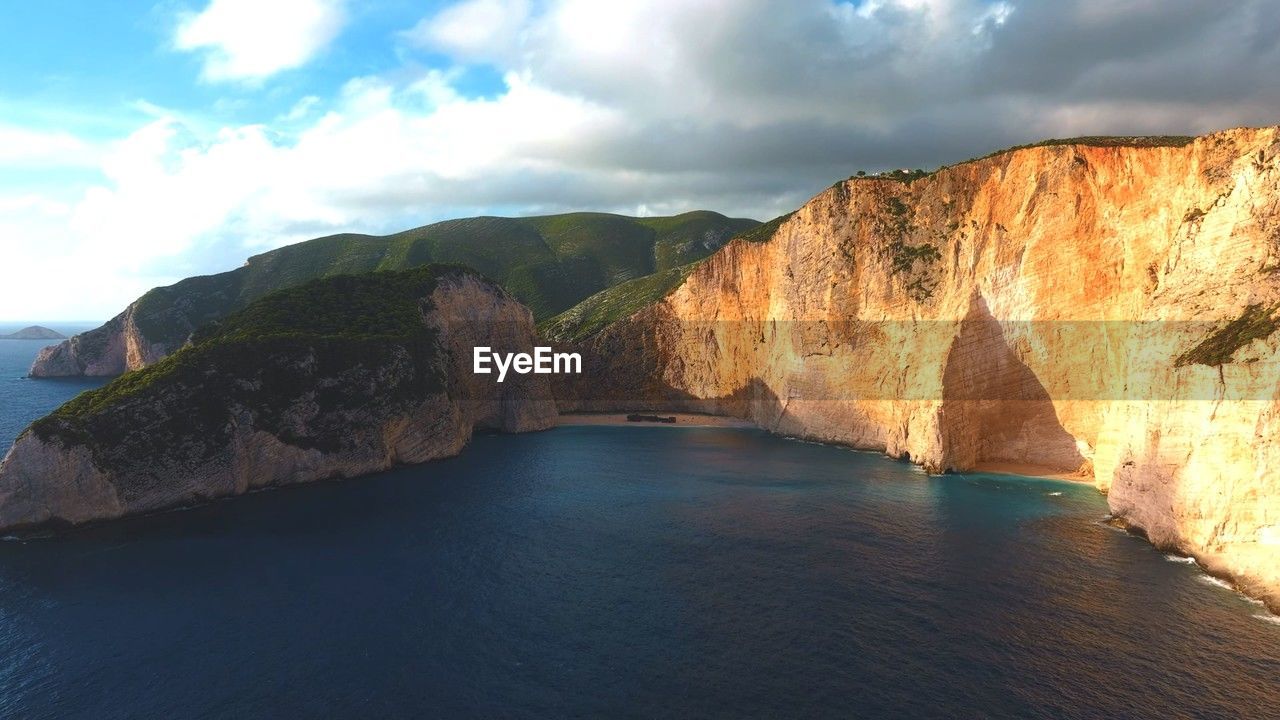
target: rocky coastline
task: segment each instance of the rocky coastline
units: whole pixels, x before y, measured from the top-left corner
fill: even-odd
[[[521,432],[550,428],[558,417],[543,376],[520,376],[500,385],[467,371],[471,347],[478,343],[511,350],[523,349],[535,340],[531,313],[494,284],[466,270],[433,267],[405,273],[339,277],[265,300],[234,316],[167,360],[77,398],[23,432],[0,465],[0,527],[6,532],[55,528],[183,506],[269,487],[362,475],[458,454],[476,429]]]
[[[531,314],[504,290],[466,271],[433,269],[414,330],[361,339],[295,328],[263,338],[236,333],[236,322],[281,300],[277,293],[195,334],[191,344],[99,391],[113,402],[74,402],[24,433],[0,467],[0,528],[86,522],[244,492],[259,487],[361,474],[458,453],[476,426],[514,432],[547,428],[569,413],[690,413],[739,419],[778,434],[883,452],[940,473],[1023,466],[1091,482],[1106,496],[1113,517],[1163,550],[1185,555],[1277,610],[1280,604],[1280,350],[1280,129],[1263,127],[1155,143],[1048,143],[1001,153],[919,176],[849,178],[754,236],[738,238],[680,276],[670,293],[580,337],[562,318],[552,339],[583,354],[584,374],[552,380],[527,375],[499,384],[468,371],[465,356],[475,344],[522,352],[539,341]],[[115,320],[103,370],[155,350],[131,342],[129,310]],[[201,420],[199,431],[172,436],[156,432],[184,414]],[[290,390],[257,406],[241,391],[275,383]],[[73,350],[55,350],[46,362],[80,364]],[[369,320],[352,316],[346,330]]]

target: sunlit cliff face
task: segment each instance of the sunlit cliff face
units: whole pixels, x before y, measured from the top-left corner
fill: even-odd
[[[1276,603],[1280,579],[1280,430],[1276,417],[1280,372],[1275,314],[1280,299],[1280,139],[1273,129],[1227,131],[1185,143],[1154,147],[1044,146],[1013,151],[910,180],[854,179],[835,185],[796,212],[767,243],[733,243],[707,261],[663,301],[606,330],[591,342],[599,358],[593,381],[613,388],[575,401],[583,407],[644,402],[744,415],[777,432],[883,450],[936,471],[973,469],[987,463],[1027,463],[1091,478],[1110,498],[1111,509],[1158,544],[1195,554],[1213,569],[1229,573]]]

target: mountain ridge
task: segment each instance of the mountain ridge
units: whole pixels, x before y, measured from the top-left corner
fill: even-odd
[[[499,282],[532,310],[538,320],[561,311],[601,289],[705,257],[737,233],[759,225],[755,220],[728,217],[709,211],[694,211],[671,217],[637,218],[605,213],[576,213],[518,218],[487,216],[449,220],[385,236],[342,234],[326,236],[251,256],[241,267],[226,272],[187,278],[173,285],[152,289],[102,326],[42,351],[31,367],[31,377],[111,376],[150,365],[182,346],[198,327],[223,317],[276,289],[291,287],[317,277],[375,271],[399,270],[436,263],[465,265]]]

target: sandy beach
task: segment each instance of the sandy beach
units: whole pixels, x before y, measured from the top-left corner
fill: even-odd
[[[966,473],[987,473],[1020,475],[1030,477],[1054,479],[1093,484],[1092,477],[1031,464],[1004,462],[982,462]]]
[[[755,424],[743,419],[737,418],[687,413],[651,413],[645,412],[638,414],[665,417],[676,417],[676,423],[641,421],[636,422],[628,421],[626,413],[573,413],[560,415],[557,424],[561,426],[610,425],[638,427],[724,427],[755,428]]]

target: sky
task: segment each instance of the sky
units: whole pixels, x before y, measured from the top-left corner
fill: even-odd
[[[1042,138],[1100,134],[1196,134],[1234,126],[1280,124],[1280,12],[1272,0],[116,0],[46,0],[8,5],[0,21],[0,320],[106,320],[151,287],[237,267],[251,254],[333,232],[388,233],[452,217],[594,210],[646,216],[707,209],[764,220],[791,210],[821,189],[860,170],[937,166]]]

